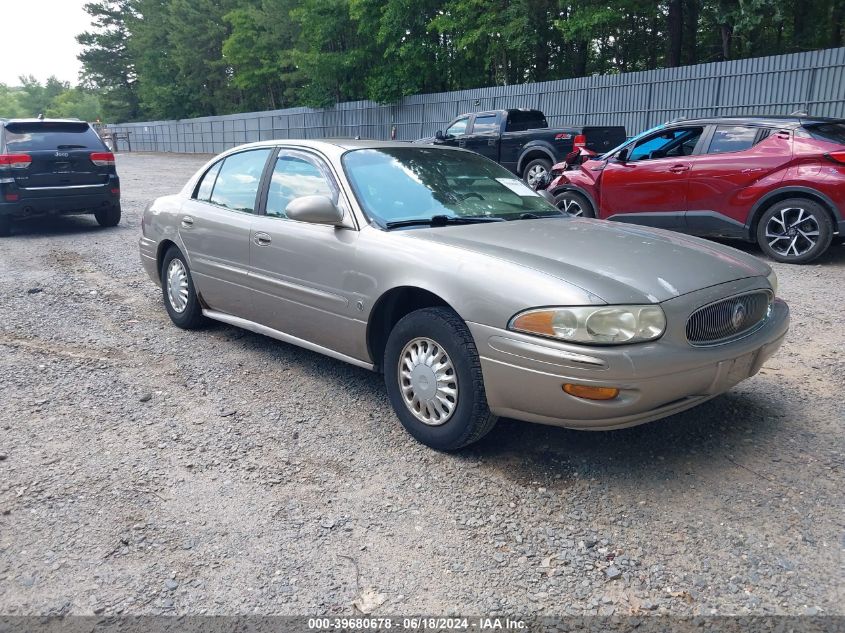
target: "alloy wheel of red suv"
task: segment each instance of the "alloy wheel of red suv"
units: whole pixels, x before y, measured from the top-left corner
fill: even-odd
[[[833,234],[832,224],[827,212],[818,204],[808,199],[796,198],[785,200],[775,204],[764,213],[758,225],[757,235],[758,243],[764,252],[777,261],[789,263],[808,263],[826,251],[832,240]]]

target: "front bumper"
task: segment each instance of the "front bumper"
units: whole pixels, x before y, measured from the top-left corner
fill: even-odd
[[[606,430],[637,425],[681,412],[718,395],[758,372],[764,362],[774,354],[783,342],[789,326],[789,310],[786,303],[777,299],[764,325],[752,334],[726,344],[710,347],[692,347],[670,328],[662,338],[652,343],[612,347],[591,347],[561,343],[474,323],[469,325],[480,354],[488,403],[494,415],[576,429]],[[566,382],[620,388],[620,396],[610,401],[592,401],[568,395],[561,388]],[[681,297],[662,304],[669,319],[673,313],[690,312],[704,303],[709,291],[700,291],[698,300]]]

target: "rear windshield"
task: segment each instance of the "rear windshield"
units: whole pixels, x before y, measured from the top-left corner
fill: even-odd
[[[506,130],[511,132],[518,131],[523,131],[535,129],[548,128],[547,120],[541,111],[530,110],[528,111],[513,111],[508,114]]]
[[[833,142],[845,145],[845,123],[821,123],[817,124],[806,124],[804,127],[812,137],[818,140]]]
[[[30,123],[10,123],[6,125],[5,138],[7,152],[70,149],[103,149],[104,145],[94,130],[85,122],[55,122],[34,122]]]

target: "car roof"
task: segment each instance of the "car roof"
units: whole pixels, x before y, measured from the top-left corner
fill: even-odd
[[[704,124],[712,124],[727,123],[741,125],[777,125],[787,127],[796,127],[803,124],[824,123],[845,123],[845,119],[807,116],[803,115],[756,115],[754,116],[738,116],[704,117],[672,120],[665,125],[672,126],[693,124],[697,123]]]
[[[29,117],[25,118],[13,118],[1,119],[7,123],[86,123],[86,121],[76,118],[46,118]]]
[[[265,147],[272,146],[297,147],[308,149],[327,151],[342,151],[362,149],[402,148],[429,149],[435,148],[452,151],[463,151],[456,147],[413,144],[411,141],[392,141],[337,138],[327,138],[323,139],[277,139],[255,142],[238,146],[231,149],[238,149],[252,147]]]

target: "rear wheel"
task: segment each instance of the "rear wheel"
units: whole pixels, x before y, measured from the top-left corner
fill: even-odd
[[[390,401],[403,426],[414,438],[432,448],[444,451],[456,450],[479,440],[493,428],[497,420],[488,407],[479,358],[472,336],[463,320],[449,308],[437,307],[418,310],[403,317],[392,330],[387,341],[384,360],[385,381]]]
[[[0,237],[8,237],[11,233],[11,218],[8,216],[0,216]]]
[[[550,172],[552,165],[548,159],[538,158],[527,163],[523,171],[523,178],[530,187],[534,188],[538,181],[544,177]]]
[[[565,191],[554,197],[554,203],[556,207],[566,214],[573,217],[579,217],[594,218],[595,214],[592,206],[585,196],[573,191]]]
[[[769,256],[779,262],[801,264],[810,262],[825,252],[831,243],[833,235],[833,226],[827,211],[819,204],[806,198],[794,198],[778,202],[765,211],[760,219],[757,229],[757,240],[762,250]]]
[[[113,227],[118,225],[121,219],[121,206],[118,204],[100,209],[95,212],[95,218],[99,225],[106,227]]]
[[[185,257],[177,247],[171,247],[164,256],[160,273],[162,290],[165,307],[171,319],[176,326],[183,329],[197,329],[205,323],[205,319],[191,276],[189,267]]]

